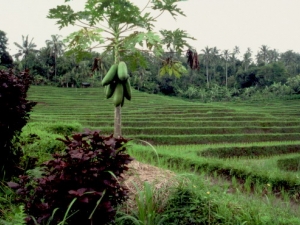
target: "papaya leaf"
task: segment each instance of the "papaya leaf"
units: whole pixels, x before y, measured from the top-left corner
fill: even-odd
[[[75,21],[78,19],[75,12],[71,8],[69,5],[60,5],[55,8],[49,10],[49,14],[47,17],[47,18],[54,19],[58,19],[57,23],[59,25],[59,29],[60,29],[69,25],[74,25]]]
[[[80,30],[72,33],[63,41],[67,43],[68,43],[67,48],[68,48],[66,52],[67,55],[71,55],[74,54],[76,58],[77,61],[79,61],[86,56],[90,56],[91,55],[88,51],[93,43],[104,43],[104,41],[101,34],[103,31],[102,29],[90,29],[84,28]]]
[[[169,75],[171,76],[173,74],[173,70],[172,66],[168,66],[167,69]]]
[[[159,74],[160,76],[164,76],[166,74],[167,66],[162,66],[164,67],[160,68]]]
[[[175,77],[179,78],[183,75],[187,73],[187,71],[183,65],[178,61],[172,63],[168,63],[166,60],[163,66],[160,70],[159,74],[160,76],[164,76],[165,74],[169,74],[170,76],[174,75]]]
[[[185,31],[178,29],[174,30],[176,31],[164,30],[160,30],[161,35],[163,36],[162,40],[162,44],[166,45],[167,49],[170,49],[175,51],[180,54],[182,53],[184,48],[186,47],[190,48],[191,46],[188,44],[186,39],[189,39],[194,40],[196,39],[188,35]]]
[[[146,57],[138,50],[136,49],[123,56],[124,57],[124,61],[128,62],[127,63],[128,68],[130,71],[134,71],[139,68],[147,68],[148,64],[147,63]]]
[[[170,13],[173,17],[174,18],[178,15],[186,16],[183,11],[179,8],[178,8],[176,4],[173,4],[177,2],[177,0],[153,0],[152,2],[153,4],[152,9],[162,11],[166,11]]]

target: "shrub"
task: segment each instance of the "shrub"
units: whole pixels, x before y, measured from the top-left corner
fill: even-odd
[[[205,224],[222,224],[226,221],[223,221],[219,218],[215,216],[217,209],[217,205],[211,202],[211,201],[208,197],[197,194],[196,192],[187,187],[179,186],[175,191],[170,198],[168,203],[166,207],[166,211],[163,213],[165,218],[164,224],[184,225],[188,224],[190,225]]]
[[[22,155],[21,148],[16,147],[12,144],[18,140],[18,136],[23,128],[26,124],[29,118],[29,113],[33,107],[37,103],[26,100],[27,92],[32,81],[32,78],[27,70],[19,74],[14,74],[13,70],[0,70],[0,140],[0,147],[1,151],[0,164],[0,176],[8,178],[19,173],[20,173],[19,166],[20,159]]]
[[[295,94],[300,94],[300,75],[296,75],[298,76],[288,78],[286,83],[287,83],[288,86],[292,89]]]
[[[102,136],[96,131],[87,131],[84,133],[79,133],[72,135],[72,140],[67,136],[65,140],[59,139],[66,144],[66,149],[64,154],[54,153],[52,159],[44,163],[44,176],[40,178],[35,179],[36,184],[33,184],[28,176],[20,176],[19,184],[12,182],[7,183],[11,188],[15,188],[20,195],[19,201],[24,202],[26,211],[29,215],[35,217],[38,223],[44,222],[50,218],[52,213],[55,212],[52,222],[49,224],[56,224],[64,219],[64,214],[68,209],[71,216],[68,220],[68,224],[105,224],[113,220],[116,211],[115,207],[127,198],[127,189],[120,183],[122,180],[121,174],[128,169],[127,165],[132,161],[132,157],[125,153],[127,140],[123,138],[115,138],[112,136]],[[29,224],[34,224],[34,221],[28,217]]]

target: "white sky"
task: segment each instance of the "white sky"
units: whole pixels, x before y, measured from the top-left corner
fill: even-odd
[[[186,31],[198,40],[190,42],[199,54],[204,47],[216,47],[222,51],[226,49],[233,50],[234,46],[238,46],[242,56],[249,46],[255,55],[262,45],[266,45],[271,49],[277,49],[280,53],[290,50],[300,53],[300,0],[188,0],[177,3],[185,13],[186,17],[179,16],[176,21],[170,16],[166,14],[158,18],[157,29],[167,29],[174,30],[178,28]],[[34,38],[34,43],[40,48],[45,46],[45,41],[51,38],[51,34],[59,34],[64,37],[78,28],[64,28],[60,31],[54,20],[45,18],[50,8],[54,8],[58,5],[63,4],[65,0],[0,0],[0,30],[6,32],[9,42],[10,53],[13,54],[17,52],[17,48],[12,42],[22,43],[22,35],[29,35],[29,39]],[[79,10],[83,7],[85,0],[72,0],[71,4]],[[143,7],[148,0],[130,0]]]

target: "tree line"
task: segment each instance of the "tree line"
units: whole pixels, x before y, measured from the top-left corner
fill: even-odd
[[[249,47],[245,53],[241,53],[237,45],[232,49],[221,50],[216,47],[207,46],[198,53],[193,51],[197,56],[197,69],[192,69],[188,61],[188,48],[185,54],[179,55],[171,46],[164,54],[163,59],[181,63],[185,69],[176,74],[166,71],[162,73],[164,61],[155,57],[150,52],[142,52],[144,60],[133,60],[128,63],[132,85],[135,89],[152,93],[159,93],[190,98],[198,98],[204,100],[215,100],[226,99],[246,93],[259,91],[276,87],[280,89],[280,95],[287,94],[300,93],[300,54],[291,50],[281,53],[263,44],[255,55]],[[75,54],[68,54],[62,37],[58,35],[51,35],[42,48],[38,49],[33,39],[22,35],[22,42],[13,44],[18,47],[18,53],[11,56],[7,49],[8,40],[4,31],[0,31],[0,68],[13,68],[19,71],[29,69],[34,78],[34,85],[54,85],[62,87],[79,87],[84,83],[89,83],[93,86],[101,86],[100,82],[113,62],[113,53],[103,53],[92,51],[81,60],[77,62]]]

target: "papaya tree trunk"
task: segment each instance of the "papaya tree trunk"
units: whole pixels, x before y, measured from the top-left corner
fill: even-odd
[[[117,106],[119,107],[115,107],[114,122],[114,137],[120,137],[122,136],[121,129],[121,106]]]
[[[114,136],[115,138],[120,137],[122,136],[121,129],[122,128],[121,121],[121,105],[120,105],[116,107],[115,106],[114,117]],[[120,60],[119,49],[119,24],[115,24],[114,29],[115,42],[114,49],[114,63],[117,64],[118,64]]]

